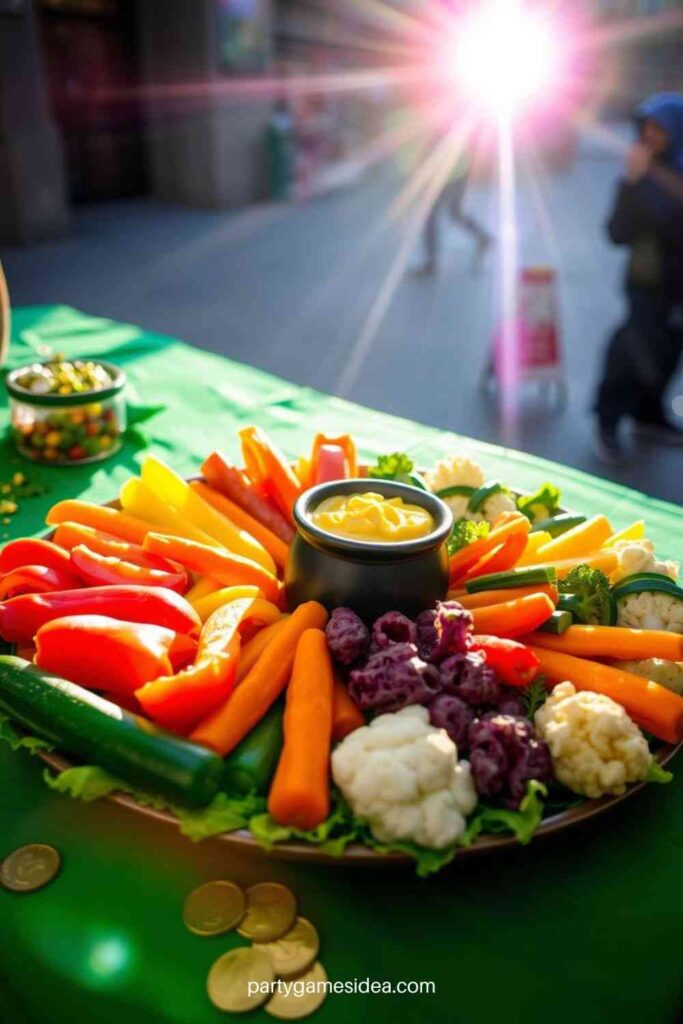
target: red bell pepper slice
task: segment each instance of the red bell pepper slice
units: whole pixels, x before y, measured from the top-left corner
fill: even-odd
[[[350,435],[343,435],[337,438],[329,438],[319,432],[314,439],[311,456],[311,479],[313,484],[357,477],[358,473],[357,456],[355,444]]]
[[[46,567],[42,565],[25,565],[5,573],[0,579],[0,602],[17,596],[52,592],[81,587],[81,580],[71,572]]]
[[[484,635],[473,635],[471,645],[473,649],[481,651],[485,654],[487,663],[497,674],[504,683],[509,686],[524,687],[534,680],[539,671],[540,661],[534,652],[522,643],[516,640]]]
[[[146,682],[173,671],[174,660],[186,658],[189,638],[181,636],[177,645],[177,634],[172,630],[160,626],[130,622],[99,615],[76,615],[54,620],[37,631],[35,665],[91,689],[123,694],[131,694]]]
[[[290,523],[292,519],[292,506],[302,490],[301,484],[283,453],[272,442],[260,427],[247,427],[239,432],[247,474],[253,483],[264,491]]]
[[[71,561],[74,572],[88,585],[99,586],[134,584],[153,587],[164,587],[182,594],[187,590],[188,582],[187,571],[181,566],[160,556],[147,555],[148,565],[142,565],[113,556],[100,554],[83,545],[78,545],[71,550]]]
[[[69,554],[55,543],[39,538],[22,538],[9,542],[0,552],[0,575],[24,566],[41,566],[58,571],[70,572]]]
[[[58,525],[54,533],[54,543],[70,551],[79,546],[85,546],[91,551],[103,556],[112,557],[141,566],[154,567],[159,567],[159,560],[145,552],[141,545],[127,541],[115,536],[88,526],[71,522],[65,522]]]
[[[280,538],[284,543],[289,544],[293,537],[294,531],[290,523],[246,481],[244,473],[232,465],[221,452],[213,451],[202,464],[202,474],[209,484]]]
[[[196,611],[182,596],[166,588],[135,586],[107,586],[60,591],[54,593],[22,595],[0,603],[0,637],[11,643],[31,641],[39,629],[48,622],[62,617],[83,614],[98,614],[121,620],[158,625],[182,634],[197,635],[201,627],[201,621]]]
[[[202,629],[195,663],[176,675],[157,679],[136,691],[136,696],[148,717],[163,727],[177,733],[186,734],[203,718],[225,702],[234,687],[241,641],[238,630],[241,622],[247,618],[255,598],[243,598],[222,606],[211,615]]]

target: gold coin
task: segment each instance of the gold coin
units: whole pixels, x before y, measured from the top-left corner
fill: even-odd
[[[187,928],[196,935],[209,936],[222,934],[231,930],[238,924],[244,915],[246,903],[243,891],[235,883],[227,881],[211,881],[200,886],[191,892],[186,899],[183,910],[183,921]]]
[[[290,978],[300,974],[308,969],[315,960],[318,954],[320,946],[319,937],[315,928],[306,918],[298,917],[290,930],[273,942],[258,945],[270,958],[276,974],[284,978]]]
[[[5,888],[15,892],[29,892],[38,890],[50,882],[58,873],[61,861],[58,851],[52,847],[44,844],[29,844],[15,850],[6,857],[0,866],[0,881]]]
[[[274,980],[274,972],[268,956],[259,949],[252,947],[244,947],[229,951],[217,959],[210,969],[207,980],[207,990],[210,1001],[219,1009],[230,1012],[243,1012],[258,1007],[268,999],[272,991],[271,986]]]
[[[297,912],[296,898],[288,888],[277,883],[264,882],[255,884],[246,890],[246,913],[237,930],[239,934],[256,942],[270,942],[278,938],[291,928],[296,918]]]
[[[309,1015],[319,1008],[326,998],[327,992],[324,984],[327,980],[327,975],[323,966],[317,960],[306,973],[297,978],[286,983],[289,989],[278,988],[264,1007],[265,1011],[274,1017],[285,1020],[299,1019]]]

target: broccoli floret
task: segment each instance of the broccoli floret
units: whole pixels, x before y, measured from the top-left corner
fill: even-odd
[[[380,455],[375,466],[370,467],[368,471],[368,476],[377,479],[398,480],[402,480],[407,482],[414,469],[414,463],[406,453],[396,452],[386,455]]]
[[[594,569],[585,563],[572,568],[564,580],[559,582],[560,599],[558,607],[563,610],[569,610],[577,621],[587,624],[613,625],[616,620],[616,603],[612,594],[608,577],[600,570]]]
[[[490,530],[490,524],[486,521],[476,522],[463,518],[461,518],[454,523],[451,533],[446,541],[448,554],[451,556],[474,541],[487,535]]]
[[[543,519],[553,517],[559,510],[561,495],[560,489],[551,483],[547,482],[540,487],[534,494],[520,496],[517,501],[517,509],[534,523]]]

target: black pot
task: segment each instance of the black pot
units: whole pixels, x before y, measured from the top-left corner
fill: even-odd
[[[363,619],[370,620],[389,610],[400,610],[410,617],[444,599],[448,587],[449,569],[445,541],[451,531],[453,520],[449,507],[434,494],[403,483],[370,479],[355,479],[321,484],[304,492],[295,503],[293,515],[297,531],[290,547],[285,573],[285,587],[290,610],[307,600],[316,600],[330,610],[340,606],[352,607]],[[335,536],[312,524],[311,515],[319,504],[329,497],[370,491],[389,497],[399,497],[428,511],[434,520],[434,529],[425,537],[394,543],[366,541]]]

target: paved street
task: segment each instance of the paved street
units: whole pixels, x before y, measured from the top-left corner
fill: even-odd
[[[399,248],[406,224],[390,217],[391,204],[403,183],[385,168],[358,186],[303,206],[264,206],[230,214],[168,208],[141,200],[83,207],[77,213],[69,240],[1,253],[14,304],[60,302],[160,331],[328,392],[340,393],[360,403],[488,440],[501,440],[495,402],[483,396],[478,384],[492,332],[497,253],[492,250],[482,268],[472,270],[471,239],[448,227],[442,263],[435,278],[403,274],[381,320],[376,306]],[[573,170],[532,181],[521,175],[518,194],[520,244],[523,264],[550,263],[558,270],[569,401],[561,414],[549,413],[538,398],[525,407],[517,447],[617,480],[670,501],[683,496],[683,450],[639,445],[629,466],[608,472],[591,454],[589,406],[602,347],[621,310],[620,280],[622,256],[605,242],[602,226],[619,164],[594,144],[584,146]],[[492,187],[475,187],[467,205],[495,230]],[[683,394],[680,378],[669,399]],[[352,372],[360,352],[359,373]]]

